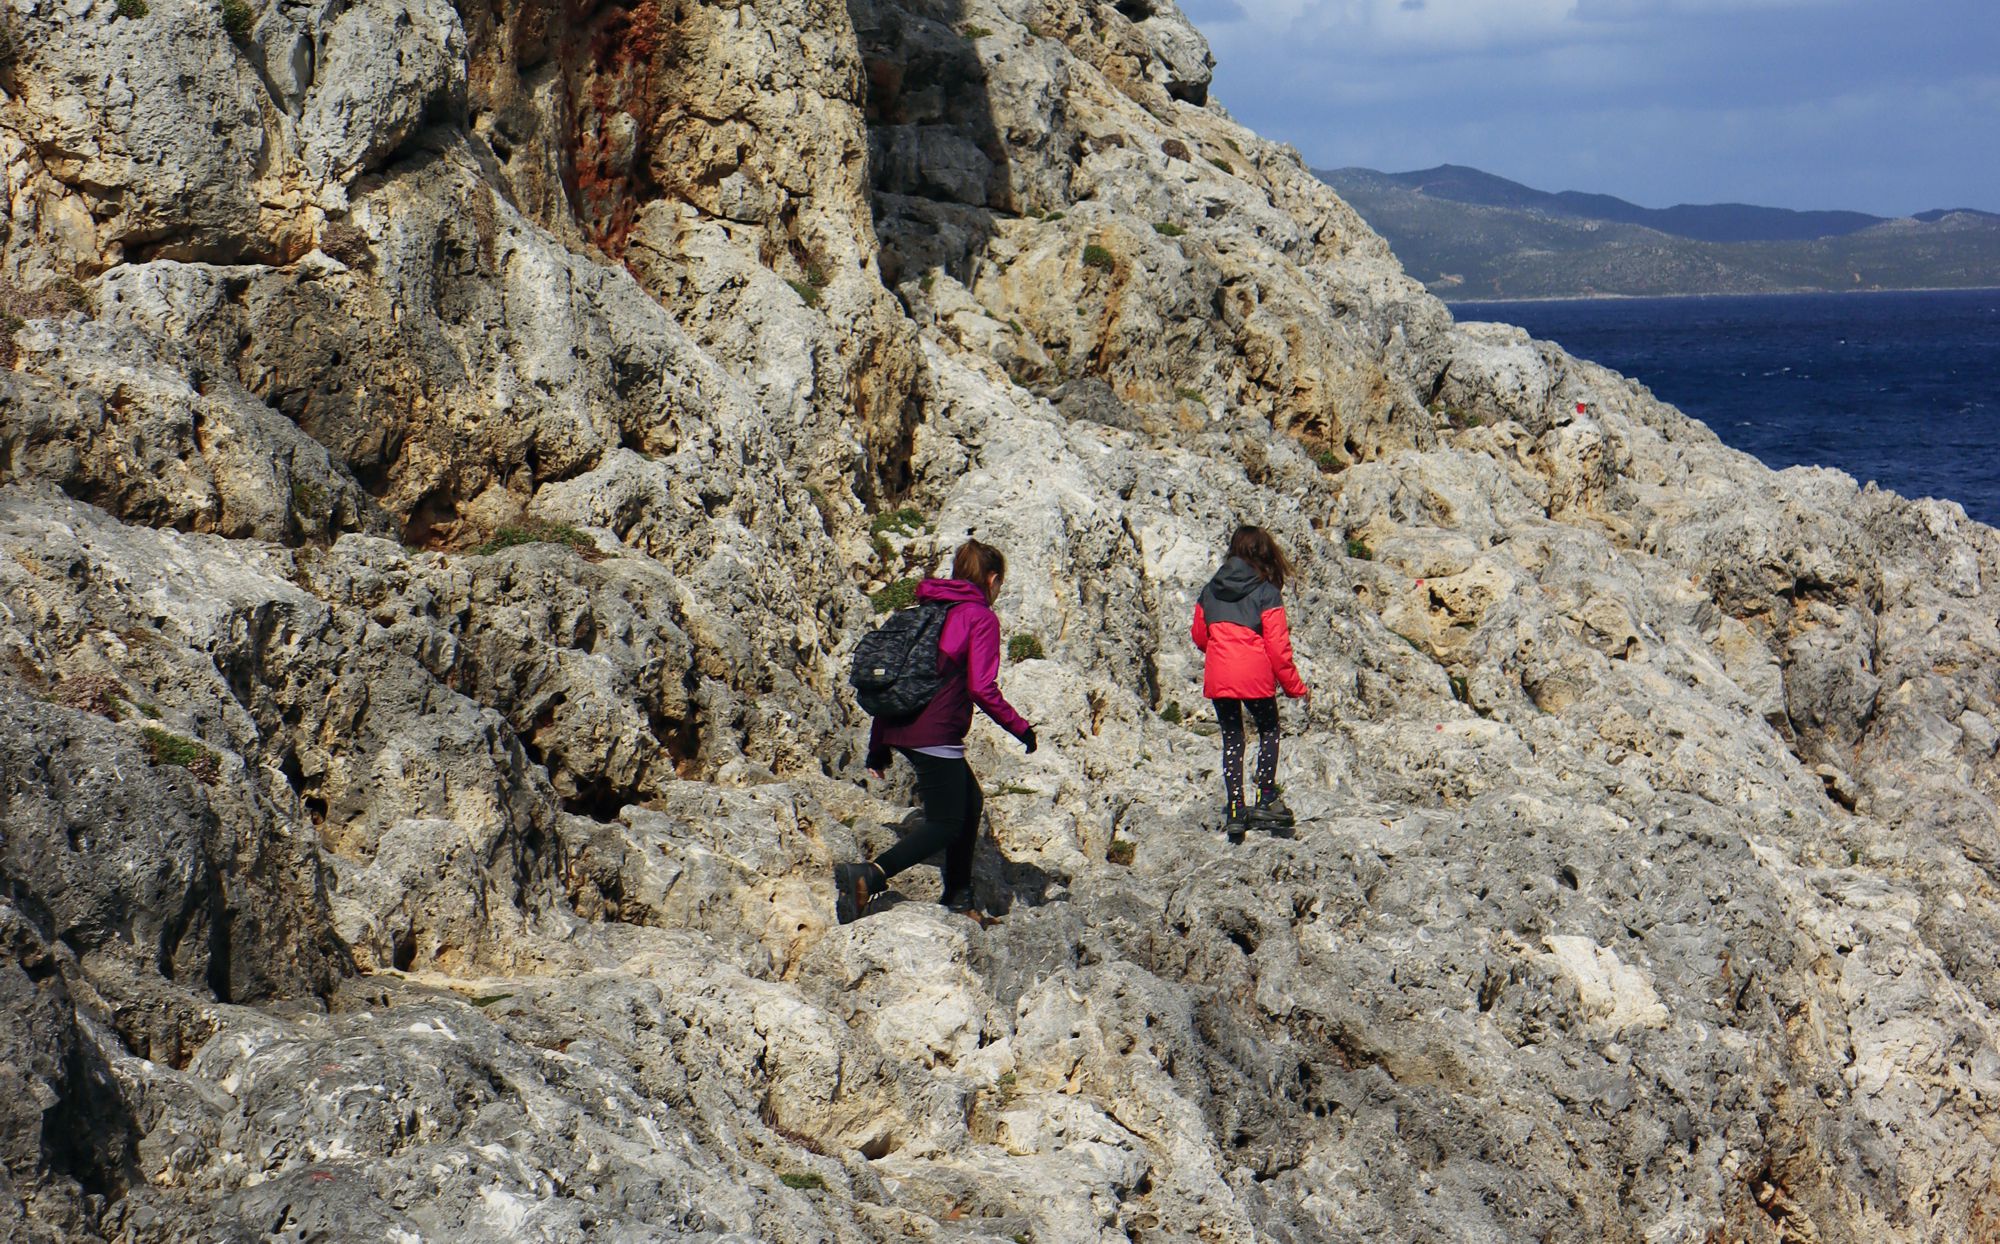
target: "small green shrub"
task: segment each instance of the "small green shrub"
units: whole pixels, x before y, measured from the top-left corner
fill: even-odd
[[[1322,448],[1311,453],[1313,460],[1320,470],[1327,472],[1337,469],[1339,465],[1339,458],[1331,448]]]
[[[965,38],[973,40],[989,37],[993,32],[988,28],[974,24],[969,24],[961,29],[961,33]]]
[[[1207,159],[1212,165],[1224,173],[1233,175],[1233,168],[1230,163],[1218,157],[1211,156]]]
[[[1038,637],[1032,634],[1023,633],[1014,635],[1009,639],[1007,651],[1010,662],[1017,662],[1045,658],[1045,653],[1042,644]]]
[[[1114,839],[1109,845],[1107,852],[1107,861],[1115,865],[1128,866],[1133,862],[1135,852],[1134,844],[1129,841],[1121,839]]]
[[[821,1174],[809,1173],[784,1173],[780,1175],[780,1180],[786,1187],[805,1190],[825,1190],[826,1184]]]
[[[1469,686],[1466,678],[1458,675],[1447,675],[1453,697],[1460,702],[1469,704]]]
[[[255,20],[255,15],[246,0],[221,0],[220,7],[223,26],[232,39],[241,40],[247,37]]]
[[[1152,225],[1157,234],[1171,238],[1177,238],[1184,235],[1186,231],[1183,227],[1171,221],[1157,221]]]
[[[1037,23],[1031,21],[1023,24],[1026,32],[1030,37],[1038,39],[1044,37],[1042,31]]]
[[[528,544],[547,543],[567,545],[590,557],[597,554],[595,543],[587,534],[571,525],[534,520],[520,524],[501,526],[487,542],[473,550],[475,556],[490,556],[503,550]]]
[[[923,292],[928,293],[932,291],[936,283],[937,272],[933,269],[926,272],[919,282],[920,288]]]
[[[134,20],[147,16],[149,11],[146,0],[117,0],[115,10],[118,16]]]
[[[1224,141],[1233,151],[1240,155],[1243,154],[1242,146],[1233,138],[1225,136]]]
[[[820,305],[821,299],[821,294],[819,290],[807,282],[788,279],[787,283],[808,308],[816,309]]]
[[[903,578],[889,584],[871,595],[870,602],[877,614],[886,613],[915,604],[915,593],[918,582],[917,578]]]
[[[1049,213],[1042,218],[1045,222],[1053,222],[1063,220],[1065,214],[1059,211]]]
[[[1174,390],[1176,396],[1182,400],[1206,405],[1205,395],[1199,390],[1183,386]]]
[[[150,759],[154,764],[184,768],[205,784],[213,785],[219,775],[219,758],[214,752],[197,742],[178,736],[158,727],[148,726],[142,730]]]
[[[325,515],[326,490],[315,481],[294,479],[290,491],[292,512],[300,518],[319,518]]]
[[[905,506],[877,514],[870,520],[870,536],[878,536],[892,534],[905,537],[914,535],[924,530],[927,522],[925,515],[917,508]]]
[[[1346,541],[1346,553],[1348,557],[1360,560],[1372,560],[1372,551],[1364,541],[1357,537],[1349,536]]]
[[[121,690],[117,682],[105,676],[93,675],[64,681],[47,696],[48,701],[75,710],[92,713],[117,722],[123,715],[119,707]]]
[[[879,559],[886,561],[894,556],[895,549],[886,536],[880,533],[875,533],[870,535],[870,547]]]
[[[1161,719],[1169,724],[1180,724],[1184,719],[1184,711],[1177,701],[1170,701],[1160,712]]]
[[[1087,244],[1083,251],[1082,262],[1087,266],[1109,272],[1115,270],[1116,262],[1111,252],[1103,246],[1095,244]]]

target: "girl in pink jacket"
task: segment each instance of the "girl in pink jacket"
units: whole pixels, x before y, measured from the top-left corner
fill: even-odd
[[[1030,754],[1038,747],[1032,725],[1008,703],[997,687],[1001,627],[991,605],[1006,577],[1005,557],[991,545],[969,539],[956,551],[951,578],[927,578],[916,587],[917,601],[950,605],[938,644],[939,688],[929,703],[907,722],[874,719],[865,766],[880,778],[897,752],[913,767],[924,814],[923,824],[874,861],[835,865],[836,917],[841,924],[858,919],[895,874],[942,852],[943,903],[948,909],[977,917],[972,887],[974,853],[984,798],[963,753],[975,706],[1022,743]]]
[[[1244,525],[1234,531],[1224,563],[1200,594],[1192,625],[1192,641],[1205,654],[1204,695],[1213,702],[1223,741],[1223,773],[1226,791],[1225,829],[1232,841],[1240,841],[1247,825],[1280,831],[1290,830],[1294,817],[1275,786],[1280,731],[1275,696],[1280,684],[1289,697],[1304,698],[1311,694],[1295,666],[1281,591],[1291,566],[1273,537],[1261,527]],[[1245,807],[1242,769],[1245,740],[1242,711],[1247,708],[1259,733],[1259,749],[1256,767],[1258,803]]]

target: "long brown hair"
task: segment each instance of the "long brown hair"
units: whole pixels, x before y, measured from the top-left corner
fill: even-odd
[[[975,539],[967,539],[957,550],[953,559],[951,578],[975,582],[991,597],[995,595],[1006,574],[1005,556],[996,548]]]
[[[1292,568],[1282,549],[1268,531],[1258,526],[1242,525],[1235,530],[1229,543],[1228,556],[1244,560],[1266,581],[1281,590]]]

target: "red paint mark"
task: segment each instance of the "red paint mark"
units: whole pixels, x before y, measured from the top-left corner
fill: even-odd
[[[338,1177],[334,1172],[322,1170],[314,1170],[309,1173],[310,1180],[315,1183],[328,1183],[335,1182]]]

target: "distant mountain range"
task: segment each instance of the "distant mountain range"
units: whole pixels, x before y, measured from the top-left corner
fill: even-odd
[[[1966,208],[1934,210],[1899,219],[1846,211],[1802,211],[1737,204],[1683,205],[1653,210],[1609,195],[1542,191],[1467,166],[1446,165],[1404,174],[1352,168],[1315,171],[1387,239],[1407,270],[1441,296],[1452,300],[2000,286],[2000,214]]]

